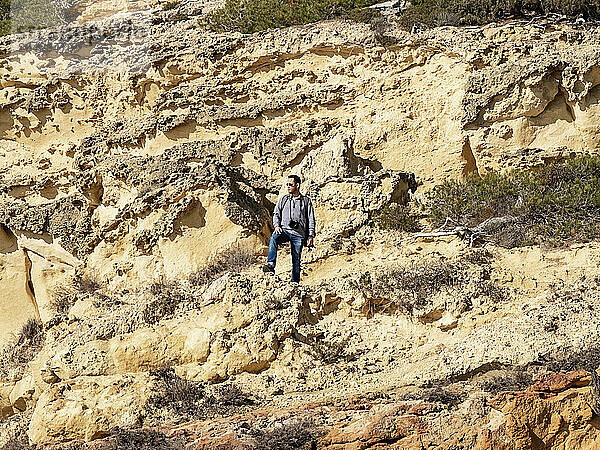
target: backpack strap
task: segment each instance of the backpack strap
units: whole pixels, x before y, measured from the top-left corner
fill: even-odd
[[[284,208],[285,208],[287,201],[289,201],[289,194],[285,194],[283,198],[282,204],[281,207],[281,211],[282,213]]]

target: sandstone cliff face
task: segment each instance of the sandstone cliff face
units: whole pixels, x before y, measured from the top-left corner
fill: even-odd
[[[23,426],[32,443],[50,445],[68,441],[94,441],[120,429],[161,426],[167,440],[185,436],[194,448],[253,448],[283,425],[325,448],[421,448],[424,444],[446,448],[595,448],[597,417],[592,412],[593,394],[583,373],[570,389],[538,387],[523,394],[497,394],[497,390],[523,390],[540,371],[577,368],[598,343],[598,242],[554,250],[536,248],[472,250],[460,240],[417,241],[372,227],[373,214],[388,204],[404,204],[448,178],[535,165],[574,153],[597,152],[599,64],[598,30],[547,22],[405,33],[391,23],[376,32],[365,24],[337,21],[247,35],[217,35],[198,28],[195,15],[212,5],[184,3],[173,11],[146,10],[84,23],[112,11],[103,3],[83,8],[80,24],[3,38],[0,71],[0,225],[0,343],[6,344],[30,317],[45,323],[45,342],[30,363],[5,369],[0,384],[1,440]],[[202,284],[196,273],[239,245],[262,256],[270,233],[270,216],[287,173],[301,174],[317,211],[317,248],[304,254],[303,285],[289,285],[289,255],[282,254],[275,278],[264,276],[256,264]],[[232,386],[256,397],[249,404],[222,400],[231,409],[214,412],[227,417],[179,426],[183,418],[156,400],[158,372],[169,366],[184,386]],[[436,291],[410,314],[394,308],[378,286],[380,273],[402,266],[425,271],[443,264],[461,281],[453,289]],[[114,437],[97,441],[92,448],[112,448]],[[56,298],[67,296],[68,306],[57,314]],[[67,293],[60,291],[74,280],[80,284]],[[227,399],[217,392],[202,398]],[[186,419],[212,419],[191,414]]]

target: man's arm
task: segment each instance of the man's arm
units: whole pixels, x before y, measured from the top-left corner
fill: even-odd
[[[281,226],[281,218],[282,202],[285,196],[284,196],[280,198],[279,199],[275,207],[273,215],[273,224],[274,228],[277,228]]]
[[[312,202],[309,197],[307,204],[308,226],[308,236],[312,238],[314,238],[315,234],[315,220],[314,211],[313,207]]]

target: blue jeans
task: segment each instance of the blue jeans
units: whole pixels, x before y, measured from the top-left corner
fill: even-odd
[[[304,241],[303,237],[290,234],[283,229],[281,234],[277,233],[273,233],[270,239],[267,263],[275,268],[277,256],[277,247],[282,244],[289,241],[291,242],[292,272],[292,282],[300,282],[300,262],[302,249]]]

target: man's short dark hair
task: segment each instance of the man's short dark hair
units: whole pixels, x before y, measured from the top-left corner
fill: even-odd
[[[297,175],[290,175],[289,174],[288,179],[293,179],[296,185],[300,185],[301,184],[301,180],[299,176]]]

